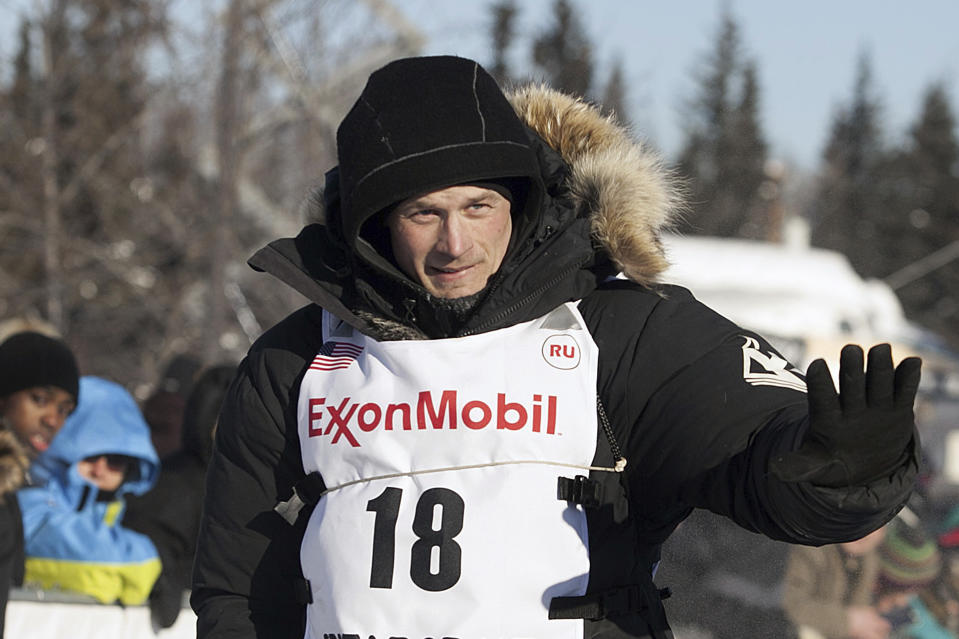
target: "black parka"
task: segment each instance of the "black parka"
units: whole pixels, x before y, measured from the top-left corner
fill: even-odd
[[[308,226],[297,238],[275,242],[255,255],[250,264],[279,278],[314,300],[265,333],[251,349],[225,401],[208,478],[205,511],[196,557],[192,603],[199,616],[198,637],[303,637],[305,613],[298,553],[307,516],[290,525],[272,510],[303,477],[296,413],[300,380],[321,345],[321,306],[376,339],[425,338],[490,331],[538,317],[574,299],[599,350],[597,397],[610,427],[599,431],[596,464],[608,466],[619,456],[627,461],[625,472],[592,477],[606,487],[604,504],[588,510],[591,568],[587,597],[580,602],[582,615],[602,617],[586,623],[586,637],[669,637],[656,585],[651,577],[662,543],[693,508],[706,508],[774,539],[805,544],[831,543],[857,538],[892,518],[907,498],[917,471],[915,455],[872,485],[835,489],[779,482],[767,473],[767,460],[799,445],[809,420],[799,372],[792,387],[750,384],[745,369],[762,364],[747,357],[746,342],[773,358],[771,345],[701,305],[687,290],[654,282],[666,262],[657,238],[675,201],[666,172],[622,131],[585,104],[546,90],[530,90],[512,97],[538,150],[547,194],[542,216],[527,242],[510,252],[491,291],[470,319],[456,327],[428,320],[429,300],[408,283],[386,286],[380,274],[358,271],[335,233],[322,223]],[[586,152],[567,141],[589,139]],[[336,207],[336,194],[327,192],[327,207]],[[619,270],[631,279],[610,279]]]

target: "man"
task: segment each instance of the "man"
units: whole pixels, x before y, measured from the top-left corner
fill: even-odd
[[[328,173],[322,203],[326,219],[259,251],[250,264],[278,277],[315,301],[264,334],[244,360],[223,407],[210,469],[192,595],[200,637],[671,637],[653,577],[661,544],[694,507],[708,508],[772,538],[807,544],[845,541],[864,535],[893,517],[909,494],[917,465],[912,403],[918,381],[919,361],[906,359],[895,372],[887,345],[871,349],[866,376],[859,347],[843,350],[840,397],[823,362],[810,366],[808,402],[804,379],[762,340],[703,307],[684,290],[655,283],[667,263],[657,237],[680,203],[661,162],[590,106],[546,89],[528,89],[507,99],[477,63],[451,56],[399,60],[375,72],[337,132],[339,166]]]

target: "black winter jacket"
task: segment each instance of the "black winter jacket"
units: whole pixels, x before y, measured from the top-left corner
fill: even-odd
[[[779,482],[766,472],[769,457],[797,448],[808,424],[806,401],[799,372],[781,372],[791,383],[784,386],[752,384],[749,373],[774,373],[776,353],[768,343],[703,306],[685,289],[653,283],[666,262],[657,239],[673,200],[664,171],[623,133],[587,106],[550,91],[531,90],[511,98],[541,144],[543,172],[550,197],[540,224],[527,243],[508,256],[495,289],[456,335],[493,330],[538,317],[569,300],[581,300],[579,308],[600,351],[597,394],[611,432],[600,429],[595,464],[608,466],[621,455],[628,461],[624,473],[590,477],[605,485],[605,502],[587,511],[591,565],[587,597],[570,604],[587,617],[586,637],[670,637],[652,575],[662,543],[693,508],[706,508],[773,539],[806,544],[832,543],[857,538],[893,517],[908,496],[917,470],[914,457],[873,485],[836,489]],[[192,603],[199,616],[198,637],[303,637],[305,608],[299,563],[300,542],[307,516],[290,525],[272,510],[303,476],[295,415],[300,380],[321,345],[321,306],[361,330],[380,339],[415,336],[419,310],[414,303],[373,305],[345,285],[335,237],[324,225],[311,225],[295,239],[275,242],[250,260],[255,267],[270,272],[318,302],[297,311],[262,336],[244,359],[223,408],[207,483],[205,515],[198,544]],[[593,146],[584,152],[572,142],[585,139]],[[561,112],[563,127],[545,124]],[[607,278],[618,269],[631,280]],[[327,194],[327,206],[335,206],[335,195]],[[393,297],[406,295],[401,285]]]

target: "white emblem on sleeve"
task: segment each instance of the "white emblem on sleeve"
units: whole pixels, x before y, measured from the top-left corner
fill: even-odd
[[[799,370],[792,366],[784,359],[774,352],[761,349],[758,340],[752,337],[742,336],[744,340],[743,349],[743,377],[748,384],[759,386],[776,386],[806,392],[806,384]]]

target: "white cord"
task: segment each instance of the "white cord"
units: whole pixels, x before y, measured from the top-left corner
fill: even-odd
[[[622,472],[627,464],[625,458],[620,458],[614,467],[586,466],[581,465],[541,460],[519,460],[495,462],[414,471],[393,473],[354,480],[335,486],[326,489],[321,495],[322,496],[339,489],[360,483],[393,478],[459,470],[466,470],[498,466],[518,464],[535,464],[573,468],[589,471]]]
[[[354,480],[324,490],[319,497],[342,488],[360,483],[393,478],[459,470],[465,470],[516,464],[536,464],[572,468],[589,471],[614,472],[623,472],[627,463],[626,458],[619,458],[613,467],[589,466],[540,460],[521,460],[494,462],[479,464],[458,466],[387,474]],[[294,488],[292,496],[288,500],[279,502],[273,509],[292,525],[295,523],[300,511],[306,504]]]

